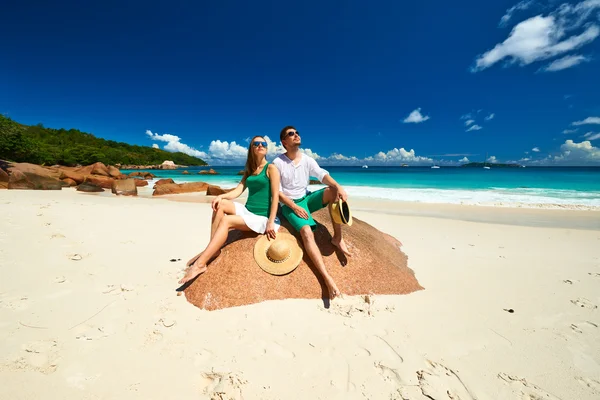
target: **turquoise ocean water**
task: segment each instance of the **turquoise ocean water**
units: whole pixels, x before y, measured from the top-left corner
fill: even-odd
[[[427,167],[381,167],[373,166],[368,168],[354,167],[325,167],[338,182],[344,186],[351,197],[431,203],[497,204],[550,205],[572,205],[592,207],[600,207],[600,167],[552,167],[496,168],[492,165],[491,169],[475,168],[445,167],[434,169]],[[228,188],[236,186],[241,177],[236,174],[244,167],[214,166],[186,168],[190,175],[182,175],[183,169],[173,170],[150,170],[157,178],[172,178],[177,182],[202,181]],[[198,175],[196,172],[213,168],[220,175]],[[128,173],[133,171],[122,171]]]

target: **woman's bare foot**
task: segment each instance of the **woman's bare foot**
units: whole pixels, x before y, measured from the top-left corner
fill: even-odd
[[[191,266],[203,253],[204,252],[201,252],[188,261],[186,264],[187,267]],[[216,258],[221,254],[221,250],[219,250],[212,258],[207,261],[207,263],[209,263]]]
[[[338,296],[342,294],[341,293],[337,287],[331,276],[327,276],[326,278],[325,276],[325,282],[327,286],[329,294],[330,299],[333,299]]]
[[[179,280],[178,284],[184,284],[191,280],[195,278],[206,271],[207,269],[206,265],[202,266],[198,266],[194,264],[195,265],[193,265],[187,269],[186,273],[183,278]]]
[[[343,239],[341,239],[338,241],[335,239],[333,239],[332,238],[331,243],[341,251],[348,257],[351,257],[352,255],[348,249]]]

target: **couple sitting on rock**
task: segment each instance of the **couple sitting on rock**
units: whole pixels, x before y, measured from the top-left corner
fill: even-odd
[[[265,235],[270,239],[275,239],[280,225],[277,216],[279,202],[283,203],[281,210],[283,216],[300,235],[306,251],[325,281],[331,298],[335,297],[341,293],[327,270],[313,233],[317,226],[310,214],[316,211],[341,200],[345,202],[347,198],[346,192],[315,160],[299,151],[301,140],[299,132],[293,126],[287,126],[280,132],[280,140],[286,151],[270,163],[266,161],[267,143],[262,136],[255,136],[250,143],[243,178],[236,188],[225,194],[217,196],[212,203],[213,212],[210,242],[204,251],[193,258],[187,264],[189,268],[179,283],[184,284],[206,271],[208,262],[212,259],[226,242],[230,230],[252,231]],[[348,256],[351,255],[342,238],[341,225],[332,217],[334,233],[331,243]],[[310,176],[313,176],[329,187],[313,192],[307,191]],[[245,206],[232,200],[239,197],[247,187],[250,192]]]

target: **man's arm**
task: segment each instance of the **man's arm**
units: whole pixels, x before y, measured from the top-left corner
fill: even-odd
[[[308,213],[301,207],[300,207],[294,203],[291,199],[281,192],[279,194],[279,200],[285,205],[291,209],[297,215],[301,218],[306,219],[308,219]]]
[[[311,175],[316,177],[324,184],[331,187],[335,188],[337,192],[339,197],[341,197],[343,201],[347,201],[347,194],[343,188],[332,178],[329,172],[320,167],[316,161],[311,158],[309,162],[310,163],[310,167],[309,171]]]

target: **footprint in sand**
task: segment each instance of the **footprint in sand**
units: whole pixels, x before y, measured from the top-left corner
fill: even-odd
[[[373,297],[369,295],[358,296],[342,297],[334,299],[327,310],[328,312],[346,317],[352,317],[356,315],[361,315],[372,316],[376,311],[375,307],[373,307],[374,301]]]
[[[102,339],[107,337],[115,333],[114,328],[107,326],[101,326],[99,327],[91,325],[81,325],[76,331],[76,339],[84,341],[89,341]]]
[[[595,394],[596,394],[600,395],[600,381],[594,379],[581,377],[576,377],[575,379],[583,386],[591,391]]]
[[[592,272],[589,273],[587,274],[593,277],[600,278],[600,273],[590,273]]]
[[[552,395],[534,384],[529,382],[525,379],[503,373],[499,373],[498,378],[502,380],[514,389],[516,394],[518,393],[523,400],[561,400],[557,397]]]
[[[215,399],[219,400],[223,399],[232,400],[243,400],[242,388],[247,382],[236,373],[223,373],[211,372],[209,373],[202,373],[202,378],[200,384],[200,388],[203,394],[210,396],[210,399]]]
[[[575,300],[571,300],[571,303],[582,308],[592,309],[596,309],[599,307],[588,300],[584,298],[579,298]]]
[[[427,360],[430,367],[426,370],[417,371],[419,386],[423,395],[430,399],[434,399],[438,400],[449,399],[472,400],[476,398],[469,390],[455,372],[442,364]]]
[[[51,235],[51,239],[56,239],[65,238],[65,236],[59,233],[56,233]]]
[[[22,350],[15,360],[6,364],[0,365],[0,370],[19,371],[33,371],[45,374],[52,374],[58,369],[59,351],[57,342],[53,340],[41,340],[32,342],[22,346]]]
[[[598,325],[592,322],[588,321],[586,321],[576,324],[571,324],[570,326],[573,331],[580,334],[584,332],[584,331],[596,329],[598,328]]]

